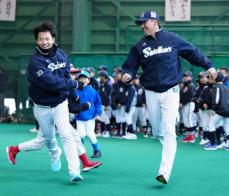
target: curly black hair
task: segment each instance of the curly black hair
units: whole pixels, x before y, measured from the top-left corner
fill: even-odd
[[[55,25],[50,22],[44,22],[40,24],[33,29],[34,36],[37,41],[38,35],[40,32],[50,32],[51,35],[53,35],[51,36],[55,38],[57,34],[57,31]]]

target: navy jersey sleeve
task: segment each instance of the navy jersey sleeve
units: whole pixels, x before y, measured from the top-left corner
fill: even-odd
[[[192,64],[198,66],[199,66],[207,70],[208,69],[212,67],[212,63],[208,57],[204,55],[194,46],[190,43],[181,38],[180,36],[176,35],[176,39],[178,50],[179,56],[180,56],[188,61]]]
[[[66,72],[65,72],[63,77],[61,77],[52,73],[49,69],[45,67],[41,61],[42,60],[34,59],[30,61],[28,68],[28,80],[34,85],[44,90],[50,91],[57,92],[61,90],[69,90],[77,87],[77,82],[67,77],[67,70],[65,69]]]
[[[139,64],[140,60],[140,56],[138,51],[136,47],[137,46],[132,46],[130,50],[127,58],[122,67],[123,73],[129,73],[132,77],[132,78],[136,75],[138,68],[139,70],[140,62]]]
[[[135,91],[133,87],[131,85],[128,89],[128,94],[126,106],[125,111],[127,113],[129,113],[131,106],[131,104],[133,100],[135,93]]]
[[[115,110],[117,106],[116,103],[116,93],[117,89],[116,88],[116,84],[114,84],[112,85],[111,96],[111,105],[112,109],[114,109]]]
[[[70,61],[68,57],[67,56],[67,60],[65,70],[65,78],[67,79],[71,79],[70,72]]]

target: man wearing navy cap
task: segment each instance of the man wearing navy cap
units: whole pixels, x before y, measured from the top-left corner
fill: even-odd
[[[130,50],[127,58],[122,67],[123,71],[122,81],[127,82],[131,80],[141,65],[143,72],[141,76],[140,81],[145,89],[146,97],[146,102],[150,117],[149,117],[155,133],[160,139],[163,146],[162,158],[158,174],[155,179],[164,184],[167,184],[169,180],[176,152],[176,148],[177,144],[176,139],[175,128],[176,118],[178,113],[179,101],[179,87],[178,85],[181,81],[182,76],[180,58],[181,57],[187,60],[192,64],[202,67],[208,71],[212,77],[216,77],[216,72],[212,65],[211,61],[205,56],[194,46],[181,38],[181,37],[174,33],[162,30],[159,21],[159,17],[155,11],[148,11],[143,13],[135,22],[143,31],[145,36],[140,39]]]

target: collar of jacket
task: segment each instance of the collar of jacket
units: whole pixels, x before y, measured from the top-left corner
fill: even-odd
[[[49,49],[43,49],[37,45],[36,48],[37,51],[41,54],[45,56],[54,56],[58,48],[57,44],[55,42],[52,47]]]
[[[159,35],[164,31],[160,28],[159,31],[156,32],[155,37],[155,38],[151,35],[146,35],[145,38],[148,39],[157,39]]]

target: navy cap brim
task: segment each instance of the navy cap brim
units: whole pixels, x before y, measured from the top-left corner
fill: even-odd
[[[79,73],[78,78],[83,77],[90,78],[86,75],[84,74],[80,74]]]
[[[192,77],[192,75],[188,74],[183,74],[184,77]]]
[[[146,21],[150,19],[147,18],[143,18],[135,20],[135,24],[138,25],[140,25]]]

